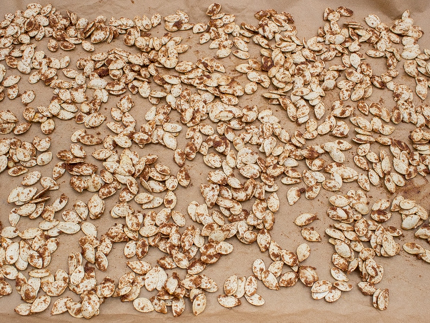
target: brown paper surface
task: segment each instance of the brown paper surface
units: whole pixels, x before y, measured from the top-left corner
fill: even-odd
[[[371,297],[363,296],[355,285],[361,280],[356,272],[349,276],[354,287],[352,291],[343,293],[339,301],[330,305],[323,300],[316,301],[311,298],[310,290],[299,282],[294,287],[273,291],[267,289],[259,282],[258,292],[266,301],[265,305],[259,308],[251,306],[242,298],[242,305],[231,310],[224,309],[218,303],[216,297],[221,294],[224,280],[233,273],[244,277],[252,274],[252,262],[259,257],[270,264],[268,253],[261,253],[256,245],[243,245],[234,238],[228,241],[234,244],[235,251],[209,267],[203,272],[216,281],[221,290],[213,294],[207,293],[208,303],[205,311],[198,318],[192,315],[190,302],[186,300],[186,309],[180,318],[173,318],[171,312],[166,315],[156,313],[144,314],[136,312],[131,303],[122,303],[116,298],[107,299],[101,307],[99,316],[93,318],[93,322],[134,322],[140,320],[161,319],[167,321],[185,322],[190,321],[219,322],[223,321],[284,322],[306,322],[311,320],[325,322],[403,322],[407,321],[426,322],[430,314],[428,285],[430,280],[430,266],[404,253],[392,258],[376,257],[377,264],[383,264],[385,275],[378,288],[390,288],[390,302],[388,310],[383,312],[374,309],[371,304]],[[325,7],[346,6],[354,11],[354,16],[343,21],[355,20],[364,23],[362,18],[371,13],[376,14],[388,25],[406,9],[410,9],[415,24],[423,28],[425,35],[419,42],[422,48],[430,47],[429,24],[430,6],[428,1],[386,1],[382,0],[342,1],[293,0],[287,1],[219,1],[223,6],[223,12],[236,14],[236,22],[257,23],[253,15],[257,10],[271,8],[292,13],[300,39],[315,36],[318,27],[323,25],[322,15]],[[298,214],[305,212],[316,212],[320,219],[312,224],[323,237],[322,243],[308,243],[313,251],[304,264],[316,266],[320,279],[334,280],[330,274],[331,256],[334,251],[323,232],[333,221],[327,217],[325,212],[329,205],[327,199],[334,194],[323,190],[315,200],[309,201],[303,197],[291,208],[286,201],[287,187],[278,182],[282,209],[275,214],[276,224],[270,235],[283,248],[293,250],[304,241],[293,221]],[[55,0],[51,3],[63,13],[67,8],[82,17],[92,19],[100,15],[119,18],[145,14],[149,16],[158,11],[162,16],[174,13],[176,9],[187,11],[193,23],[208,20],[204,13],[211,1],[148,1],[130,0],[118,1],[98,0]],[[203,203],[199,190],[200,183],[206,182],[206,174],[210,169],[203,164],[202,157],[199,153],[193,162],[187,162],[193,185],[187,189],[179,188],[175,192],[179,198],[176,209],[186,214],[187,205],[194,200]],[[68,314],[52,317],[49,313],[51,306],[44,313],[28,317],[20,317],[12,311],[22,301],[15,290],[12,295],[0,299],[0,317],[2,322],[68,322],[74,319]],[[54,255],[49,267],[54,273],[57,268],[67,269],[67,254],[81,250],[76,240],[84,234],[81,232],[73,236],[60,235],[60,246]],[[57,151],[69,148],[71,133],[83,127],[72,121],[67,122],[55,119],[57,130],[50,136],[53,140],[51,150],[55,155]],[[401,191],[404,196],[415,199],[428,210],[430,206],[428,180],[418,175]],[[109,256],[109,269],[104,273],[97,270],[97,280],[101,281],[107,275],[117,280],[119,276],[128,271],[122,254],[124,243],[114,244],[114,249]],[[270,105],[258,95],[241,97],[240,106],[256,104],[261,108],[268,107],[281,119],[281,124],[291,133],[297,128],[287,117],[280,106]],[[5,200],[11,189],[19,184],[22,178],[12,178],[5,174],[0,174],[1,208],[0,219],[4,226],[8,225],[8,213],[12,207]],[[194,60],[206,56],[213,56],[215,52],[206,45],[198,45],[198,37],[188,32],[180,32],[181,37],[186,35],[185,43],[192,46],[183,59]],[[70,175],[66,174],[59,180],[60,190],[50,192],[51,201],[64,192],[71,198],[66,208],[70,208],[77,199],[87,202],[92,193],[77,194],[68,185]],[[149,153],[160,155],[159,162],[169,165],[175,175],[178,169],[172,160],[173,152],[158,145],[150,145],[142,149],[132,146],[142,156]],[[37,89],[37,97],[31,106],[48,105],[53,90],[40,84],[33,86],[27,83],[24,76],[19,84],[21,93],[27,89]],[[136,105],[131,112],[138,122],[138,126],[144,122],[143,117],[152,104],[138,96],[133,96]],[[78,57],[88,56],[81,49],[69,52],[50,53],[46,48],[46,42],[40,42],[37,48],[54,57],[71,56],[73,68]],[[0,5],[0,16],[18,9],[24,9],[28,1],[9,0]],[[106,210],[102,218],[92,221],[98,228],[100,237],[115,221]],[[389,109],[395,106],[389,91],[375,90],[369,101],[374,102],[382,98]],[[19,99],[10,102],[7,98],[0,105],[0,109],[10,109],[20,116],[23,106]],[[392,198],[384,189],[372,187],[368,195],[371,204],[381,197]],[[414,127],[402,123],[394,133],[394,137],[408,141],[407,136]],[[109,45],[96,45],[96,52],[115,47],[125,48],[121,37]],[[34,125],[21,139],[31,141],[35,135],[42,135],[38,125]],[[145,260],[154,265],[161,255],[160,251],[151,248]],[[57,161],[56,156],[47,167],[38,168],[44,176],[51,176],[51,170]],[[20,230],[36,225],[34,221],[24,219],[17,225]],[[413,240],[413,229],[397,240],[401,244]],[[230,68],[241,61],[231,56],[221,62]],[[106,115],[119,99],[111,96],[105,105]],[[395,213],[387,225],[400,226],[400,215]],[[401,71],[400,79],[411,86],[414,80],[403,76],[401,64],[396,68]],[[357,189],[356,182],[343,185],[341,193],[345,193],[350,189]],[[109,133],[103,124],[100,129],[91,129],[89,133]],[[115,204],[117,197],[107,199],[107,210]],[[184,147],[185,135],[183,130],[179,138],[179,147]],[[178,113],[171,112],[172,122],[180,123]],[[140,295],[145,298],[154,295],[143,288]],[[63,296],[71,296],[76,302],[80,298],[68,290]],[[160,27],[150,33],[154,35],[165,33],[164,28]],[[384,70],[385,66],[372,65],[377,74]],[[250,46],[251,54],[257,57],[258,53],[251,42]],[[92,154],[94,147],[84,147],[88,155]],[[337,98],[328,94],[325,103]],[[319,137],[314,142],[323,142],[328,137]],[[419,243],[429,249],[428,243],[420,239]],[[348,164],[352,166],[351,155],[348,151]],[[177,270],[182,278],[185,271]],[[237,78],[245,84],[245,77]],[[97,162],[89,156],[91,162]]]

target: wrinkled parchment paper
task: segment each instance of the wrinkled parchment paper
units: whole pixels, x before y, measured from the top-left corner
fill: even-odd
[[[216,293],[207,293],[208,303],[205,311],[199,317],[194,317],[191,311],[191,303],[187,299],[185,312],[178,318],[173,318],[170,309],[167,315],[156,313],[143,314],[134,310],[132,303],[123,303],[117,298],[109,298],[101,305],[100,316],[92,318],[92,322],[131,322],[154,319],[179,322],[197,321],[210,322],[264,322],[365,322],[427,322],[430,314],[429,297],[430,266],[404,253],[392,258],[377,257],[376,261],[384,266],[385,274],[378,288],[390,288],[390,303],[387,311],[381,312],[371,306],[371,297],[361,295],[356,285],[360,280],[357,271],[349,276],[354,287],[352,291],[342,293],[342,297],[334,304],[312,300],[310,290],[299,282],[293,287],[271,292],[259,282],[258,293],[264,297],[266,304],[258,308],[247,303],[243,297],[241,306],[228,310],[219,305],[216,298],[221,293],[224,280],[231,275],[247,276],[252,274],[251,266],[254,259],[261,258],[269,265],[270,261],[268,254],[260,252],[257,245],[243,245],[234,238],[228,241],[234,244],[235,251],[208,268],[203,272],[215,280],[221,289]],[[300,38],[310,38],[316,34],[318,27],[323,26],[322,14],[325,7],[345,6],[355,11],[352,18],[343,18],[340,22],[353,20],[363,23],[363,18],[370,13],[376,14],[389,25],[407,9],[411,11],[415,24],[421,26],[425,33],[420,42],[421,48],[430,47],[429,24],[430,4],[427,0],[405,1],[398,0],[324,1],[311,0],[267,1],[217,1],[222,4],[224,13],[236,14],[236,23],[245,22],[256,24],[254,13],[259,10],[271,8],[292,13]],[[270,235],[283,248],[293,250],[304,241],[293,221],[298,214],[305,212],[316,212],[320,219],[312,224],[323,237],[323,241],[319,243],[308,243],[313,251],[304,264],[315,266],[320,278],[334,281],[330,274],[331,256],[334,251],[323,231],[334,222],[326,216],[325,212],[329,205],[327,199],[334,194],[323,190],[315,200],[309,201],[303,197],[291,208],[286,201],[287,187],[278,182],[281,208],[276,214],[276,224]],[[189,13],[192,23],[208,21],[205,11],[211,1],[165,1],[53,0],[52,4],[63,13],[67,9],[75,12],[81,17],[92,19],[100,15],[132,18],[136,15],[151,15],[157,12],[164,16],[180,9]],[[20,317],[12,311],[22,301],[15,290],[12,295],[0,299],[0,322],[68,322],[74,320],[68,313],[53,317],[49,314],[52,304],[44,313],[28,317]],[[186,214],[186,206],[193,200],[203,203],[199,190],[199,184],[206,181],[206,174],[210,169],[203,164],[202,157],[199,153],[194,162],[187,162],[193,185],[187,189],[179,188],[175,191],[178,197],[176,209]],[[67,122],[55,119],[57,129],[51,136],[54,159],[47,167],[38,168],[44,176],[51,176],[51,169],[57,161],[55,154],[58,150],[70,148],[70,133],[82,127],[71,121]],[[55,253],[49,267],[54,273],[57,268],[67,269],[67,254],[81,250],[76,240],[84,234],[80,232],[74,236],[60,235],[60,247]],[[97,271],[97,280],[101,281],[106,275],[116,279],[129,270],[126,266],[126,260],[122,255],[124,243],[114,244],[114,249],[109,256],[109,267],[107,272]],[[419,175],[402,190],[403,196],[415,199],[428,210],[430,205],[428,180]],[[0,175],[1,208],[0,219],[4,225],[8,225],[8,213],[12,207],[5,200],[11,189],[19,184],[22,178],[11,178],[5,173]],[[291,133],[297,128],[287,117],[285,112],[278,106],[270,105],[258,95],[245,96],[240,99],[240,106],[256,104],[261,108],[269,106],[281,120],[281,124]],[[190,50],[180,58],[195,60],[202,57],[215,55],[215,50],[209,50],[207,44],[198,46],[198,36],[187,32],[181,32],[185,43],[191,45]],[[63,192],[69,196],[69,204],[65,207],[70,209],[77,198],[87,202],[92,193],[77,194],[69,186],[70,175],[66,174],[59,180],[60,190],[50,192],[51,202]],[[169,165],[175,175],[178,169],[172,160],[173,152],[158,145],[150,145],[142,149],[132,146],[141,156],[150,153],[159,154],[159,162]],[[30,106],[48,105],[53,90],[40,84],[30,86],[25,75],[19,84],[21,93],[27,89],[37,89],[37,98]],[[71,67],[75,67],[76,59],[88,55],[80,49],[69,52],[59,51],[53,54],[46,49],[46,41],[37,44],[37,49],[43,50],[50,56],[60,58],[68,54],[72,59]],[[152,104],[138,96],[133,96],[136,105],[131,112],[138,122],[138,126],[144,122],[143,117]],[[24,8],[29,1],[11,0],[1,2],[0,15]],[[389,109],[395,106],[389,91],[375,90],[369,102],[382,100]],[[92,222],[98,227],[100,237],[115,221],[106,210],[104,216]],[[22,118],[21,113],[24,107],[19,99],[11,101],[6,98],[0,105],[0,109],[10,109]],[[379,198],[393,198],[383,188],[372,188],[368,195],[371,204]],[[395,129],[394,137],[407,141],[410,125],[401,124],[401,129]],[[31,141],[35,135],[43,136],[37,123],[20,139]],[[109,45],[96,45],[96,51],[125,46],[121,37]],[[160,251],[151,248],[145,260],[154,265],[161,255]],[[231,73],[238,75],[231,67],[242,62],[232,55],[221,62],[230,68]],[[119,98],[110,96],[108,103],[101,106],[107,116]],[[23,220],[17,225],[20,230],[37,225],[38,221]],[[378,75],[385,70],[383,59],[371,64]],[[404,76],[401,63],[397,68],[402,74],[396,79],[413,86],[413,80]],[[396,212],[387,224],[400,227],[400,215]],[[397,241],[401,244],[413,240],[413,230]],[[355,182],[343,186],[341,192],[359,188]],[[90,129],[89,133],[108,133],[103,124],[99,129]],[[251,41],[250,47],[251,55],[257,59],[258,51]],[[330,93],[325,99],[325,103],[335,100],[338,96]],[[184,131],[179,137],[179,147],[185,147]],[[140,296],[150,298],[153,294],[142,288]],[[116,197],[107,199],[107,210],[114,205]],[[76,301],[80,298],[68,290],[63,296],[70,296]],[[171,112],[172,122],[179,122],[179,114]],[[152,34],[164,34],[164,29],[159,26]],[[89,156],[94,147],[84,147]],[[420,239],[419,243],[429,249],[428,243]],[[314,142],[323,142],[327,137],[319,138]],[[185,271],[177,270],[182,278]],[[349,153],[348,164],[353,164]],[[88,156],[89,162],[98,162]],[[55,217],[60,219],[60,211]]]

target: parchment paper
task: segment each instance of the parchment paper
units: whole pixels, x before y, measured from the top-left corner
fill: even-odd
[[[190,301],[186,301],[186,309],[180,318],[173,318],[171,312],[166,315],[155,313],[144,314],[136,312],[131,303],[122,303],[116,298],[110,298],[101,306],[100,315],[91,322],[126,322],[145,321],[155,319],[179,322],[218,322],[222,321],[237,322],[313,322],[403,322],[407,321],[426,322],[430,314],[429,293],[430,266],[404,253],[389,259],[379,257],[375,260],[384,266],[385,274],[378,288],[390,288],[390,303],[387,311],[381,312],[371,306],[371,297],[362,296],[355,284],[361,280],[356,272],[349,276],[354,288],[351,292],[342,293],[341,299],[334,304],[312,300],[310,290],[298,282],[293,288],[282,288],[278,291],[270,291],[259,282],[258,293],[264,297],[266,304],[259,308],[251,306],[243,298],[241,306],[228,310],[219,305],[216,298],[221,293],[224,280],[233,273],[244,277],[252,274],[252,262],[258,257],[270,263],[269,255],[260,253],[257,245],[243,245],[234,238],[228,241],[234,244],[235,251],[214,265],[208,266],[204,273],[215,279],[220,289],[216,294],[206,293],[209,302],[203,314],[197,317],[192,316]],[[364,24],[363,18],[370,13],[376,14],[388,25],[406,9],[410,9],[416,25],[422,26],[425,34],[430,30],[430,4],[427,0],[413,1],[386,1],[382,0],[342,1],[293,0],[287,1],[217,1],[222,4],[224,12],[235,14],[237,23],[244,22],[256,24],[254,13],[259,10],[271,8],[292,13],[300,39],[315,36],[318,27],[324,25],[322,18],[324,7],[336,8],[342,5],[354,10],[354,16],[341,21],[355,20]],[[211,1],[148,1],[130,0],[118,1],[98,0],[55,0],[51,3],[63,13],[67,8],[82,17],[92,19],[100,15],[132,18],[136,15],[159,13],[164,16],[180,8],[188,13],[193,23],[208,20],[204,13]],[[304,241],[300,234],[300,229],[293,224],[294,217],[303,212],[316,212],[320,218],[313,225],[320,234],[333,222],[324,214],[329,205],[327,199],[332,193],[322,190],[316,200],[309,201],[303,197],[291,208],[286,200],[287,187],[278,181],[281,209],[276,214],[276,223],[271,235],[283,248],[293,250]],[[52,317],[49,313],[51,306],[44,313],[28,317],[20,317],[12,311],[22,301],[15,290],[12,295],[0,299],[0,321],[5,322],[67,322],[75,320],[68,314]],[[187,162],[193,185],[187,189],[180,188],[175,192],[179,198],[176,209],[186,214],[186,206],[193,200],[203,203],[199,190],[200,183],[205,182],[208,169],[199,154],[193,162]],[[320,279],[333,280],[330,274],[332,249],[325,235],[321,243],[308,243],[313,251],[304,264],[316,266]],[[76,240],[84,234],[80,233],[72,236],[60,235],[60,249],[54,254],[50,269],[67,268],[67,254],[81,250]],[[60,150],[69,148],[71,132],[82,127],[71,121],[66,122],[55,119],[57,129],[51,137],[53,141],[51,150],[54,154]],[[97,280],[101,281],[107,275],[117,280],[119,276],[128,271],[122,254],[124,243],[114,245],[114,249],[109,256],[109,270],[104,273],[97,271]],[[414,198],[428,210],[430,206],[428,180],[418,175],[402,192],[405,197]],[[1,207],[0,220],[8,226],[8,214],[12,206],[7,204],[5,200],[11,189],[19,184],[22,177],[12,178],[5,174],[0,174]],[[261,108],[270,107],[291,133],[296,129],[279,106],[270,105],[258,95],[245,96],[240,99],[240,106],[256,104]],[[70,175],[66,174],[60,179],[61,189],[50,193],[51,201],[64,192],[71,198],[66,208],[70,208],[78,198],[87,202],[91,195],[87,192],[78,195],[69,186]],[[39,84],[31,87],[24,76],[19,84],[21,93],[28,88],[37,89],[37,97],[31,106],[48,105],[53,90]],[[172,161],[173,153],[157,145],[151,145],[143,150],[132,146],[141,156],[153,152],[160,156],[159,161],[169,166],[176,175],[178,168]],[[209,50],[207,45],[198,46],[198,38],[195,34],[191,39],[183,40],[192,47],[184,57],[190,60],[215,55],[215,50]],[[152,106],[137,95],[132,97],[137,104],[131,113],[138,121],[138,128],[144,121],[143,116]],[[40,42],[37,48],[42,49],[50,56],[61,58],[65,55],[72,57],[72,67],[76,66],[76,58],[89,55],[81,50],[51,53],[46,48],[46,42]],[[24,8],[29,1],[10,0],[1,2],[0,15]],[[7,98],[0,104],[0,109],[10,109],[22,118],[21,113],[23,106],[19,99],[10,102]],[[106,211],[100,220],[91,221],[99,228],[99,236],[115,222]],[[390,110],[395,105],[390,94],[375,89],[370,102],[382,99]],[[372,187],[368,195],[371,204],[381,197],[393,198],[384,189]],[[406,136],[413,127],[402,123],[392,136],[409,142]],[[152,247],[145,260],[154,265],[162,253]],[[30,131],[20,139],[31,141],[35,135],[42,135],[38,125],[33,125]],[[113,47],[125,47],[121,38],[108,45],[96,46],[96,52]],[[55,156],[50,165],[38,169],[46,176],[51,176],[51,168],[58,161]],[[108,103],[103,105],[106,115],[119,99],[111,96]],[[37,224],[25,218],[17,226],[21,230]],[[228,67],[241,61],[231,56],[221,62]],[[413,231],[409,231],[397,242],[402,243],[413,240]],[[400,215],[396,213],[387,225],[400,226]],[[430,45],[430,36],[426,35],[419,42],[422,49]],[[341,192],[345,193],[350,189],[357,189],[356,183],[343,185]],[[412,86],[414,81],[403,76],[402,66],[397,67],[401,72],[401,80]],[[89,130],[88,133],[108,133],[104,124],[101,129]],[[185,147],[184,130],[179,139],[179,147]],[[116,202],[115,197],[107,200],[107,211]],[[172,122],[180,122],[177,112],[171,112]],[[140,297],[150,297],[154,295],[143,288]],[[68,291],[61,296],[70,296],[77,302],[78,296]],[[165,30],[160,26],[152,35],[163,34]],[[94,147],[84,147],[88,155],[92,154]],[[326,104],[337,97],[327,95]],[[425,248],[430,248],[426,241],[419,240]],[[322,137],[314,142],[323,142],[328,137]],[[348,166],[353,164],[349,153]],[[186,272],[177,270],[182,278]],[[191,35],[182,31],[179,35]],[[89,156],[89,162],[96,162]]]

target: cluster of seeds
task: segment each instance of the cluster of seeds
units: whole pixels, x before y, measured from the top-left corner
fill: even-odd
[[[0,62],[0,100],[20,98],[24,109],[12,108],[0,112],[0,174],[23,178],[20,186],[8,191],[7,203],[16,205],[9,212],[7,225],[1,225],[0,272],[0,297],[12,294],[12,279],[23,301],[14,311],[23,316],[45,311],[56,296],[50,314],[68,313],[75,318],[98,316],[102,303],[111,296],[132,304],[137,311],[182,314],[189,298],[194,316],[206,310],[206,294],[219,291],[215,281],[203,273],[204,269],[233,252],[232,238],[248,245],[256,242],[262,253],[267,252],[272,261],[268,267],[262,259],[254,260],[251,276],[232,275],[224,282],[224,295],[218,295],[218,303],[227,309],[240,305],[242,296],[252,305],[263,306],[265,301],[257,292],[258,281],[271,290],[294,286],[299,280],[310,289],[312,298],[334,302],[353,287],[347,276],[357,270],[362,280],[357,287],[365,295],[372,296],[373,307],[385,311],[389,302],[389,290],[374,287],[383,279],[384,270],[377,257],[394,257],[402,251],[395,238],[403,235],[402,230],[416,229],[415,237],[430,241],[427,210],[416,202],[398,195],[391,201],[382,198],[369,207],[367,192],[383,187],[392,195],[413,178],[430,174],[430,121],[430,106],[425,104],[430,74],[430,50],[421,50],[417,42],[424,34],[407,12],[389,26],[372,13],[361,22],[343,21],[354,13],[345,7],[324,10],[324,24],[311,39],[299,39],[292,15],[270,9],[256,12],[257,24],[237,23],[235,15],[223,12],[220,4],[211,4],[207,10],[208,22],[191,23],[188,14],[178,9],[173,15],[116,19],[100,16],[91,21],[74,13],[60,14],[52,5],[31,4],[0,21]],[[302,196],[311,201],[323,190],[339,193],[330,197],[327,215],[332,224],[324,231],[334,249],[331,273],[334,281],[320,280],[315,267],[305,263],[312,249],[304,242],[294,251],[283,249],[271,236],[276,213],[297,203]],[[178,187],[187,188],[192,180],[187,166],[200,154],[208,169],[206,181],[196,178],[203,200],[190,202],[186,211],[176,210]],[[85,235],[77,240],[81,250],[68,255],[68,271],[48,269],[62,234],[74,235],[81,231]],[[199,43],[213,49],[214,55],[187,62],[180,57],[191,47],[172,32],[189,30],[199,35]],[[95,273],[107,271],[113,245],[123,243],[128,271],[116,281],[108,276],[98,282]],[[55,131],[57,119],[77,123],[68,143],[52,154],[50,135]],[[319,218],[313,213],[302,213],[293,220],[308,243],[320,242],[324,239],[310,224]],[[31,107],[37,92],[18,88],[24,74],[30,84],[42,83],[54,94],[46,106]],[[58,59],[37,48],[36,42],[46,38],[49,52],[78,50],[80,44],[85,54],[75,62],[68,56]],[[242,106],[250,96],[260,92],[269,104],[285,109],[285,121],[276,116],[270,107]],[[180,169],[176,172],[159,161],[159,157],[144,150],[159,143]],[[430,251],[413,241],[403,244],[404,251],[430,263]],[[389,109],[381,102],[368,101],[375,89],[390,90],[396,107]],[[62,189],[58,180],[64,176],[77,194],[72,197],[62,194],[52,202],[48,192]],[[132,116],[137,104],[133,94],[151,105],[141,121]],[[94,222],[108,212],[116,222],[101,234]],[[415,79],[415,89],[398,82],[398,62],[403,62],[404,73]],[[97,52],[97,43],[110,43],[120,36],[125,46]],[[164,254],[155,265],[143,260],[151,248],[157,248]],[[394,138],[400,124],[408,124],[410,143]],[[377,76],[371,67],[372,58],[385,60],[386,72]],[[26,134],[35,122],[40,124],[41,136],[25,142]],[[53,158],[58,159],[49,177],[30,167],[50,165]],[[385,224],[395,211],[401,213],[401,229]],[[360,189],[341,194],[344,183],[356,182]],[[27,218],[38,225],[19,231],[18,225]],[[119,98],[107,115],[102,110],[114,96]],[[162,22],[167,33],[159,37],[151,35]],[[259,57],[253,58],[248,49],[251,44],[260,47]],[[141,288],[157,293],[151,298],[140,297]],[[92,194],[87,203],[77,198],[84,190]],[[279,183],[289,187],[285,197],[278,195]],[[339,97],[326,103],[325,95],[331,90]],[[235,67],[220,63],[232,54]],[[60,297],[66,290],[72,291],[80,298]],[[107,210],[107,198],[115,198],[116,204]],[[172,121],[172,115],[179,115],[180,124]],[[414,89],[421,104],[414,104]],[[177,139],[184,133],[186,144]],[[70,198],[74,207],[66,209]],[[352,125],[356,135],[349,135]]]

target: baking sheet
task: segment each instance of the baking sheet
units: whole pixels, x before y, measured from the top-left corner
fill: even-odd
[[[204,273],[216,281],[221,290],[213,294],[207,293],[208,303],[205,311],[198,318],[192,315],[190,301],[186,301],[186,309],[180,318],[173,318],[170,311],[167,315],[156,313],[143,314],[135,311],[131,303],[121,303],[119,299],[110,298],[101,306],[100,315],[91,321],[132,322],[139,320],[159,319],[178,322],[202,320],[206,322],[251,320],[257,322],[265,321],[276,322],[286,321],[299,322],[315,320],[335,322],[346,321],[389,322],[412,320],[419,322],[427,321],[430,314],[428,284],[430,277],[430,266],[403,252],[398,256],[389,259],[378,257],[376,261],[384,266],[384,278],[378,287],[390,289],[390,304],[387,311],[381,312],[371,306],[371,297],[362,296],[355,284],[361,281],[357,273],[350,274],[350,282],[355,286],[351,292],[343,293],[341,299],[334,304],[312,300],[310,290],[299,282],[293,287],[271,292],[259,282],[258,293],[264,297],[266,304],[259,308],[251,306],[243,298],[241,306],[228,310],[219,305],[215,297],[222,293],[223,281],[232,274],[243,276],[251,275],[252,262],[257,258],[263,259],[267,265],[271,262],[268,255],[260,252],[257,245],[243,245],[235,239],[231,239],[235,249],[233,253],[207,268]],[[234,1],[220,1],[224,12],[235,14],[237,23],[244,22],[257,24],[253,15],[257,10],[273,8],[278,11],[287,11],[293,15],[300,39],[315,36],[318,27],[323,25],[322,15],[325,7],[346,6],[354,11],[354,16],[343,21],[355,20],[361,22],[365,16],[371,13],[377,14],[388,25],[405,10],[410,9],[416,25],[421,26],[425,33],[420,42],[421,48],[430,47],[430,38],[426,33],[430,28],[428,20],[430,9],[428,1],[386,1],[380,0],[348,1],[248,1],[238,0]],[[132,18],[136,15],[159,13],[164,16],[173,13],[177,8],[186,11],[190,16],[193,23],[208,20],[204,13],[211,1],[142,1],[136,0],[116,1],[100,0],[72,1],[56,0],[51,2],[59,11],[72,10],[80,16],[92,19],[100,15]],[[325,214],[328,204],[329,192],[322,190],[318,198],[310,202],[303,197],[291,208],[286,201],[287,187],[278,182],[281,208],[276,214],[276,224],[271,234],[273,239],[286,249],[293,250],[304,241],[300,234],[300,229],[293,224],[294,217],[303,212],[316,212],[320,220],[312,224],[321,235],[332,222]],[[199,154],[193,162],[187,162],[193,185],[187,189],[180,188],[175,192],[179,199],[176,209],[186,214],[186,206],[193,200],[203,203],[199,190],[200,183],[205,182],[208,170]],[[22,301],[15,290],[12,295],[0,299],[0,317],[3,322],[44,322],[48,321],[67,322],[74,320],[69,314],[51,317],[48,310],[41,314],[22,318],[12,311]],[[333,280],[330,275],[332,248],[324,235],[322,243],[308,243],[313,253],[303,264],[316,266],[320,279]],[[55,252],[50,268],[53,272],[59,268],[67,269],[67,254],[81,250],[76,240],[82,236],[82,232],[72,236],[60,235],[60,248]],[[71,132],[82,127],[72,121],[66,122],[55,119],[57,128],[52,137],[51,151],[55,154],[59,150],[69,148]],[[109,270],[104,273],[97,270],[97,280],[101,281],[106,275],[116,279],[128,270],[122,252],[124,243],[116,244],[109,258]],[[430,205],[428,180],[419,176],[408,184],[402,195],[415,199],[428,210]],[[0,220],[8,226],[7,216],[12,206],[5,203],[5,198],[11,189],[20,183],[21,179],[2,174],[0,178],[1,208]],[[287,127],[290,133],[296,129],[279,106],[270,106],[260,96],[245,96],[240,99],[240,105],[252,104],[273,109],[275,115],[281,118],[281,124]],[[60,179],[61,189],[50,194],[51,201],[64,192],[71,198],[66,208],[70,208],[78,198],[86,202],[91,197],[90,193],[77,194],[68,187],[70,175],[66,174]],[[27,89],[37,89],[37,97],[31,106],[48,105],[53,90],[40,85],[30,86],[23,78],[19,84],[21,92]],[[214,55],[215,51],[197,44],[199,38],[195,36],[183,41],[192,47],[183,57],[190,60]],[[159,161],[170,166],[175,174],[178,168],[172,161],[172,152],[157,146],[151,145],[144,149],[134,148],[141,156],[150,153],[157,153],[160,157]],[[133,96],[136,105],[130,113],[142,124],[142,117],[151,106],[148,102],[137,96]],[[65,55],[72,57],[72,68],[78,58],[89,54],[79,51],[50,53],[42,41],[37,48],[42,49],[50,56],[61,58]],[[28,1],[5,1],[0,7],[0,15],[20,9],[24,10]],[[106,211],[101,219],[92,221],[98,228],[100,236],[115,222]],[[19,99],[10,102],[7,98],[0,105],[0,109],[10,109],[20,116],[23,106]],[[381,96],[388,108],[395,106],[390,94],[376,90],[369,101],[378,101]],[[382,197],[389,197],[385,190],[372,188],[368,198],[371,203]],[[413,126],[402,124],[402,129],[395,129],[394,137],[405,140]],[[29,141],[36,135],[42,136],[38,125],[33,125],[30,131],[20,138]],[[95,46],[97,51],[113,47],[125,47],[120,37],[110,45]],[[151,249],[145,260],[154,264],[161,252]],[[50,176],[52,167],[57,161],[56,156],[49,166],[38,168],[44,176]],[[20,231],[37,224],[26,219],[17,224]],[[240,61],[232,56],[221,61],[227,66],[232,67]],[[413,230],[397,241],[401,244],[413,240]],[[400,215],[396,213],[387,225],[400,226]],[[357,189],[357,184],[344,184],[341,192],[346,193],[348,189]],[[113,107],[119,99],[111,96],[105,108]],[[140,297],[149,297],[155,294],[142,289]],[[179,122],[179,115],[175,112],[171,112],[172,122]],[[107,209],[115,203],[116,197],[107,199]],[[179,147],[184,147],[185,140],[183,132],[179,139]],[[79,297],[68,291],[61,296],[70,296],[76,301]],[[160,27],[152,35],[165,33],[164,29]],[[403,81],[412,86],[413,80],[401,77]],[[89,156],[94,147],[85,147]],[[93,133],[107,131],[98,129],[87,131]],[[425,248],[430,248],[425,241],[419,240]],[[185,276],[185,271],[177,270],[181,277]],[[187,31],[178,35],[191,35]],[[400,63],[397,69],[402,70]]]

